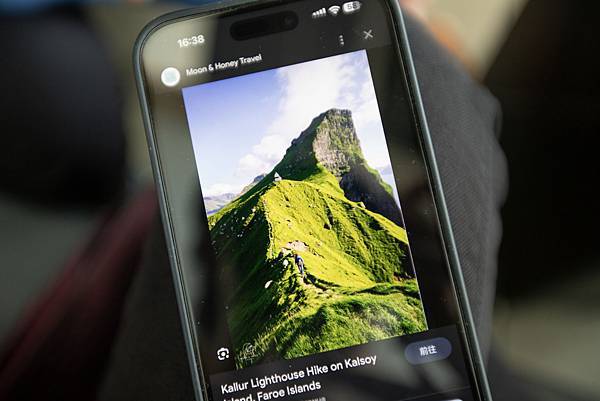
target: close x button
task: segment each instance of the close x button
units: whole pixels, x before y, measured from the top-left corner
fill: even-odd
[[[441,337],[431,339],[412,343],[407,346],[405,350],[405,356],[409,363],[416,365],[426,363],[443,360],[449,357],[452,351],[452,345],[448,339]]]

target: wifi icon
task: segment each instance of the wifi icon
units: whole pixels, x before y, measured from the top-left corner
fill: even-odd
[[[341,7],[337,5],[333,5],[328,8],[328,11],[331,16],[337,16],[341,9]]]

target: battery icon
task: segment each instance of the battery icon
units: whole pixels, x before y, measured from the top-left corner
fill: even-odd
[[[351,2],[347,2],[342,5],[342,9],[344,14],[351,14],[359,11],[362,5],[360,1],[349,1]]]

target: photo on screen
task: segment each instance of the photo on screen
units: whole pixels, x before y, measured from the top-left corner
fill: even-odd
[[[216,254],[218,273],[228,294],[225,310],[238,368],[280,359],[290,359],[423,331],[427,329],[417,281],[411,261],[408,242],[366,52],[362,50],[345,54],[185,88],[183,95],[212,243]]]

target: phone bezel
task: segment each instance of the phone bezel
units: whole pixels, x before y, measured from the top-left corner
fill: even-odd
[[[192,327],[190,307],[187,302],[186,293],[179,261],[171,218],[168,206],[168,199],[160,167],[161,163],[149,104],[142,60],[142,55],[145,43],[155,31],[165,26],[186,20],[218,13],[233,13],[242,12],[247,8],[268,7],[287,3],[281,0],[234,0],[204,5],[200,7],[172,12],[157,18],[146,25],[139,35],[135,43],[133,53],[134,72],[149,149],[149,154],[156,186],[176,295],[196,398],[200,401],[205,397],[204,375],[198,356],[196,340]],[[459,314],[466,339],[466,353],[472,364],[471,368],[478,394],[482,400],[491,401],[492,399],[474,324],[446,203],[441,178],[438,169],[433,145],[419,88],[417,74],[415,69],[403,15],[398,0],[383,0],[391,12],[396,39],[397,50],[400,57],[399,62],[404,68],[408,83],[408,92],[417,120],[416,128],[423,151],[425,166],[432,193],[441,233],[452,286],[458,302]]]

